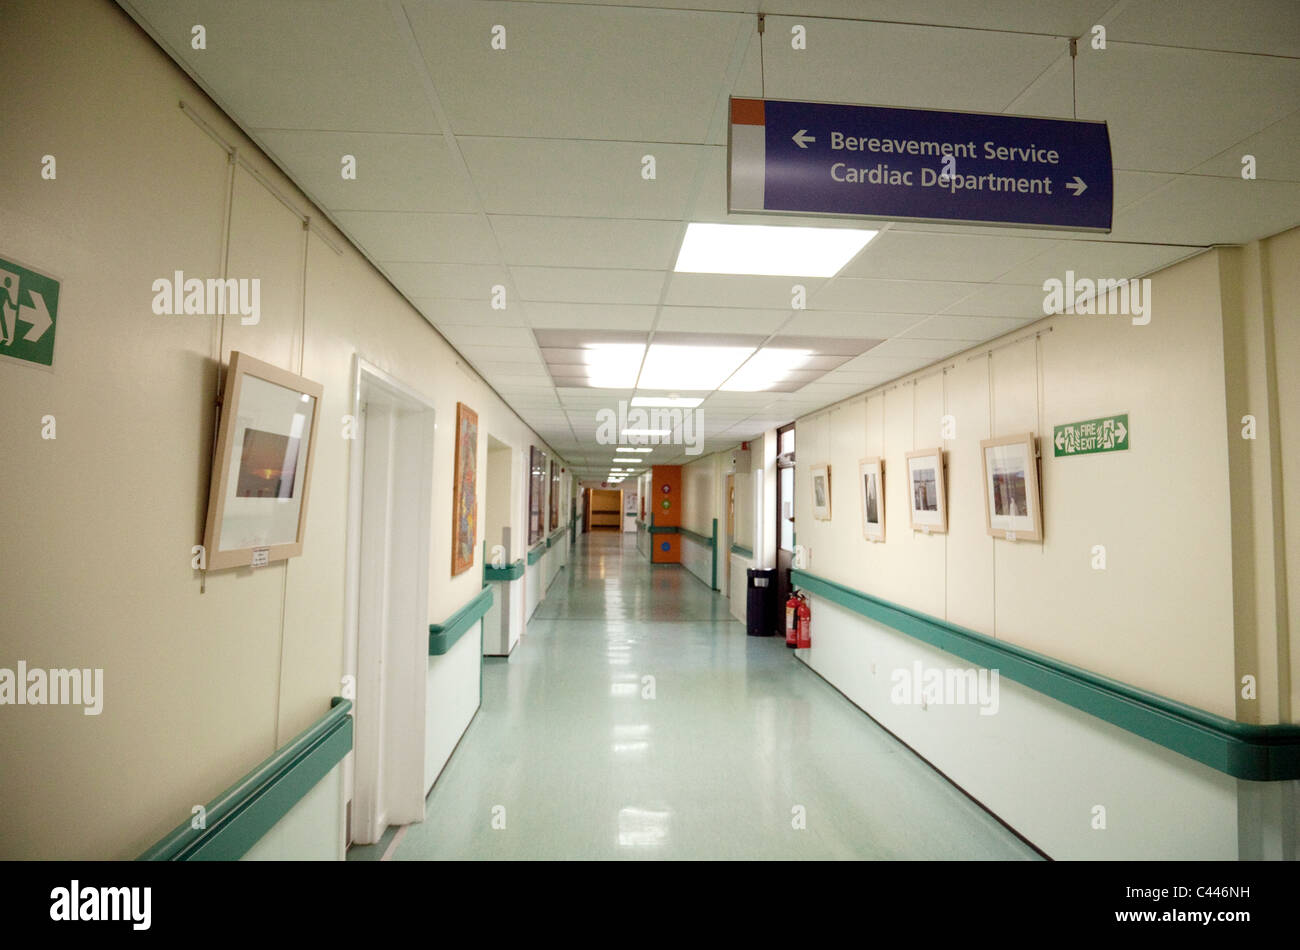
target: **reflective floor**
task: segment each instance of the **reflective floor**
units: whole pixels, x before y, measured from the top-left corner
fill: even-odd
[[[652,567],[635,551],[634,535],[581,535],[569,567],[561,571],[510,659],[486,661],[481,709],[428,797],[426,820],[403,831],[385,851],[395,860],[479,858],[836,859],[1033,859],[1034,852],[793,657],[780,638],[750,638],[728,612],[728,602],[680,567]]]

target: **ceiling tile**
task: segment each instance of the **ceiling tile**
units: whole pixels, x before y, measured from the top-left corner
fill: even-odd
[[[617,304],[657,304],[665,274],[653,271],[573,268],[552,268],[516,266],[510,269],[524,301]]]
[[[753,29],[749,18],[703,12],[667,12],[588,5],[545,6],[497,2],[469,4],[408,3],[405,8],[454,133],[672,142],[704,142],[733,43],[741,29]],[[506,26],[506,49],[491,48],[493,26]]]
[[[674,306],[731,307],[790,311],[796,285],[804,286],[808,298],[827,281],[818,278],[680,273],[672,273],[665,303]]]
[[[318,131],[260,130],[254,134],[267,150],[316,201],[329,211],[360,210],[442,212],[474,212],[477,206],[473,193],[452,158],[442,135],[389,135]],[[349,153],[357,159],[357,179],[347,181],[341,177],[341,158]]]
[[[813,308],[838,311],[853,310],[865,312],[930,314],[941,310],[981,287],[976,283],[904,281],[892,281],[839,277],[815,294],[809,295]]]
[[[491,231],[482,217],[470,214],[443,214],[396,212],[354,212],[338,212],[335,217],[340,226],[363,248],[372,259],[381,262],[415,262],[496,263],[500,257]]]
[[[986,282],[994,280],[1017,264],[1041,253],[1041,241],[1009,235],[996,237],[919,231],[886,231],[875,238],[840,274],[844,277],[910,280]]]
[[[433,132],[435,127],[414,68],[392,25],[392,16],[386,4],[372,0],[278,0],[272,4],[261,0],[131,0],[131,5],[149,20],[171,53],[216,89],[218,102],[250,127],[415,132]],[[204,50],[191,49],[191,29],[196,22],[205,25],[207,42]]]
[[[624,268],[662,271],[673,264],[683,229],[679,222],[609,218],[574,218],[494,215],[489,219],[507,264],[567,267]]]
[[[491,301],[494,286],[507,284],[507,275],[504,268],[486,265],[466,264],[379,262],[382,269],[405,294],[414,297],[441,297]]]

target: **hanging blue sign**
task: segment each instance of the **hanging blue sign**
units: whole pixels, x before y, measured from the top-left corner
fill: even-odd
[[[1109,133],[1105,122],[770,100],[731,99],[729,209],[734,212],[768,212],[1001,225],[1110,232],[1112,223],[1113,185]]]

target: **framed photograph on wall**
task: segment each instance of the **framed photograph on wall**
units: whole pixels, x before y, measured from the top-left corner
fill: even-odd
[[[809,468],[812,481],[813,509],[814,519],[827,521],[831,520],[831,478],[829,465],[816,465]]]
[[[938,448],[907,453],[909,500],[911,528],[926,533],[947,533],[947,519],[944,470],[942,449]]]
[[[204,542],[207,570],[244,566],[259,566],[296,556],[302,552],[309,489],[322,385],[233,350],[226,378],[211,480]]]
[[[560,479],[558,463],[553,459],[550,463],[550,497],[549,532],[555,532],[559,526],[559,505]]]
[[[473,566],[475,557],[477,520],[477,500],[476,489],[478,421],[476,412],[458,401],[457,406],[455,459],[453,495],[452,576],[458,575]]]
[[[871,457],[860,461],[860,476],[864,537],[870,541],[881,542],[885,541],[885,513],[883,487],[883,461],[877,457]]]
[[[529,465],[529,515],[528,544],[530,548],[536,545],[542,538],[544,531],[542,508],[542,498],[545,486],[544,456],[536,446],[530,446]]]
[[[1033,432],[985,440],[981,444],[985,490],[986,525],[990,536],[1015,541],[1022,540],[1041,541],[1043,527],[1035,434]]]

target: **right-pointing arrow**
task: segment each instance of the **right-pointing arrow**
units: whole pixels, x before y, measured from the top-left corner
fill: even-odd
[[[1087,187],[1086,183],[1078,176],[1076,175],[1073,182],[1067,182],[1064,187],[1071,191],[1076,198],[1083,193]]]
[[[815,137],[806,135],[807,129],[800,129],[791,139],[802,149],[807,149],[807,143],[816,142]]]
[[[1116,440],[1118,444],[1124,442],[1128,433],[1126,428],[1122,422],[1116,422]]]
[[[23,337],[25,341],[32,342],[39,341],[52,324],[52,319],[41,294],[33,290],[29,292],[34,302],[34,307],[20,306],[17,315],[17,319],[32,325]]]

